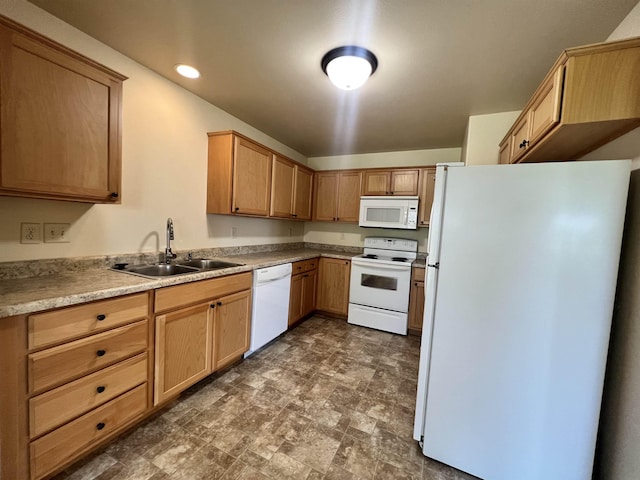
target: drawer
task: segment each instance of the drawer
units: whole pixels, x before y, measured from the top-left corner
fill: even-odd
[[[30,436],[33,438],[53,429],[107,402],[138,385],[147,381],[147,354],[145,353],[124,361],[37,396],[29,400]]]
[[[303,273],[316,269],[318,265],[318,258],[313,259],[295,262],[292,265],[292,275]]]
[[[78,338],[90,334],[99,332],[145,318],[148,313],[148,294],[142,293],[57,310],[29,316],[28,327],[28,334],[29,348],[33,349]]]
[[[155,293],[155,313],[158,313],[202,302],[206,302],[212,299],[252,288],[252,272],[243,273],[232,275],[180,285],[157,289]]]
[[[411,280],[414,281],[424,282],[425,280],[426,269],[425,268],[413,267],[412,270],[412,275]]]
[[[126,393],[31,443],[30,447],[31,475],[33,479],[41,478],[73,458],[79,453],[93,444],[99,442],[113,432],[144,412],[147,407],[147,385],[146,383]]]
[[[36,392],[46,388],[57,385],[99,369],[142,352],[147,349],[147,320],[118,328],[28,355],[28,368],[29,388],[30,392]]]

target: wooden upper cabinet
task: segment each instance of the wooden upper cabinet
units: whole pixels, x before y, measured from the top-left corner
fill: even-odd
[[[399,169],[397,170],[384,171],[372,170],[364,172],[364,181],[362,195],[369,196],[400,195],[409,196],[418,195],[418,188],[419,170],[413,170]]]
[[[97,63],[5,18],[0,18],[0,194],[99,203],[119,203],[121,179],[121,131],[122,85],[125,77]]]
[[[276,154],[273,158],[272,176],[270,217],[292,218],[293,212],[295,175],[295,167],[294,163]]]
[[[270,217],[290,218],[300,220],[309,220],[311,216],[313,172],[300,166],[294,162],[283,157],[275,155],[273,161],[272,176]]]
[[[434,166],[429,168],[424,168],[420,170],[419,197],[419,207],[418,211],[419,219],[419,227],[425,227],[429,226],[431,210],[434,198],[435,182],[436,170]]]
[[[512,148],[511,135],[499,146],[499,153],[498,164],[507,164],[511,163],[511,146]]]
[[[313,171],[296,165],[295,168],[295,174],[293,208],[293,217],[298,220],[310,220],[312,215],[312,197],[313,175]]]
[[[232,204],[232,209],[234,213],[263,216],[268,216],[270,208],[270,182],[272,162],[272,152],[261,146],[241,137],[236,137],[234,141],[233,197]]]
[[[340,174],[338,178],[338,196],[336,221],[347,222],[358,222],[359,218],[360,202],[360,194],[362,182],[362,172],[346,172]]]
[[[534,162],[576,159],[640,125],[640,37],[568,49],[563,52],[542,82],[500,145],[499,162],[504,163],[505,151],[510,150],[510,162]]]
[[[359,211],[360,195],[363,175],[361,171],[347,171],[341,172],[334,171],[330,172],[316,172],[315,179],[313,215],[313,220],[325,221],[357,222],[359,218]]]

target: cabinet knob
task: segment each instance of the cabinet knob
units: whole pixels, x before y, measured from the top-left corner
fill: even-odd
[[[103,349],[99,350],[96,353],[97,356],[100,357],[104,356],[106,354],[106,350],[101,350]]]
[[[96,425],[97,430],[101,430],[105,428],[106,424],[102,422],[101,422]]]
[[[106,315],[102,314],[98,314],[100,315],[96,315],[98,316],[96,317],[98,321],[102,321],[106,319]]]
[[[303,277],[309,277],[309,275],[307,274],[303,274]]]
[[[296,216],[297,218],[297,214],[291,214],[291,216],[295,218]]]
[[[336,221],[339,221],[339,217],[336,217]]]
[[[211,304],[210,307],[211,309],[215,309],[216,304],[215,306],[215,304]]]
[[[119,197],[119,194],[116,192],[111,192],[110,194],[111,198],[115,199]]]
[[[333,217],[333,221],[336,221],[336,217]]]
[[[103,393],[106,389],[106,387],[104,386],[98,386],[96,389],[97,393]]]
[[[217,304],[218,306],[222,306],[222,302],[218,301]]]
[[[519,148],[525,148],[529,145],[529,141],[525,139],[523,139],[523,141],[519,144]]]
[[[239,207],[235,207],[235,210],[236,212],[239,211]]]

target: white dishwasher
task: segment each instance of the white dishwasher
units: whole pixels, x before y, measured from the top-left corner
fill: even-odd
[[[288,327],[288,318],[292,263],[288,263],[253,271],[253,289],[251,338],[250,349],[244,356],[248,356],[284,332]]]

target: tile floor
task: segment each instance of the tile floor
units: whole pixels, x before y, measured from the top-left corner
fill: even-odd
[[[412,431],[419,352],[419,338],[405,337],[349,325],[342,321],[314,316],[249,358],[219,375],[214,375],[192,387],[160,414],[57,476],[55,480],[150,480],[173,479],[179,480],[320,479],[329,480],[370,479],[465,480],[475,478],[423,457],[412,435]]]

